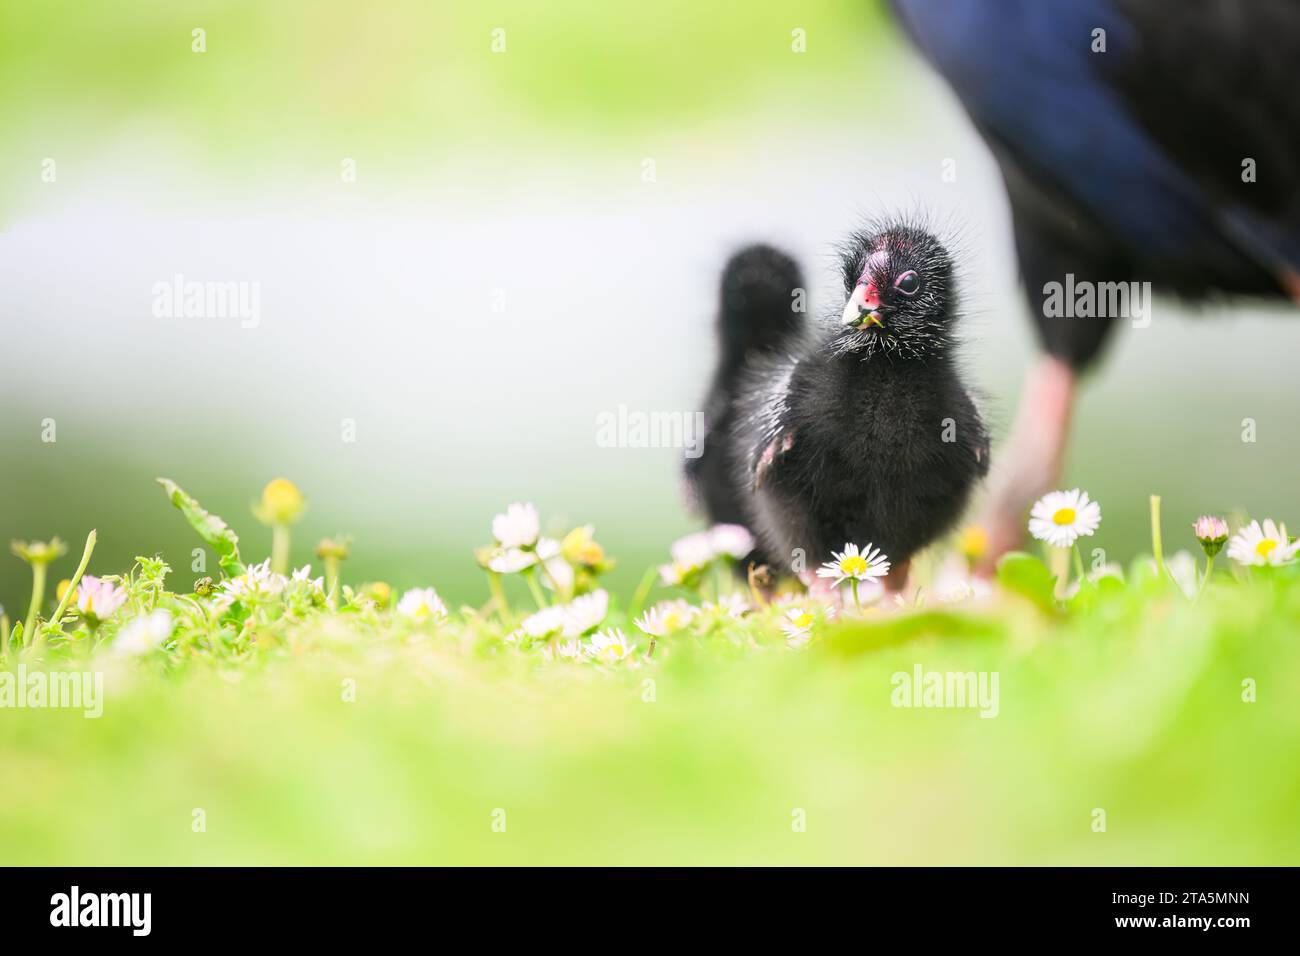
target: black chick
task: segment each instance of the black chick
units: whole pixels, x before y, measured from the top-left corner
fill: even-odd
[[[734,254],[723,271],[716,327],[720,357],[704,403],[705,439],[700,456],[685,461],[685,475],[694,503],[711,524],[737,524],[750,525],[735,475],[738,465],[728,438],[735,424],[735,406],[747,361],[758,361],[780,356],[802,332],[803,277],[797,263],[789,256],[769,246],[756,243]],[[750,564],[768,563],[757,550],[737,565],[742,572]]]
[[[732,481],[748,523],[766,552],[813,584],[815,568],[849,543],[882,549],[893,564],[887,584],[901,588],[912,555],[954,526],[988,467],[988,434],[956,363],[954,330],[957,308],[953,263],[946,249],[926,230],[902,223],[889,223],[851,237],[841,258],[846,304],[822,332],[792,343],[791,353],[779,361],[759,356],[747,360],[730,437],[730,454],[737,464]]]

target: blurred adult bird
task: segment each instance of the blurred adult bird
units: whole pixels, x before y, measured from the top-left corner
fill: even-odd
[[[1027,376],[1006,459],[1000,463],[986,519],[992,558],[1019,541],[1025,504],[1056,482],[1066,441],[1077,377],[1094,362],[1120,316],[1057,318],[1044,305],[1049,283],[1144,282],[1188,301],[1202,302],[1221,295],[1300,300],[1300,97],[1295,93],[1300,54],[1300,2],[1286,0],[890,0],[913,42],[950,84],[1000,165],[1011,208],[1017,257],[1044,354]]]

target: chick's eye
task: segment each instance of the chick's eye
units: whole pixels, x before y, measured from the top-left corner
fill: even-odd
[[[916,271],[912,270],[908,270],[897,277],[894,284],[895,288],[904,295],[909,296],[915,295],[919,291],[921,283],[920,279]]]

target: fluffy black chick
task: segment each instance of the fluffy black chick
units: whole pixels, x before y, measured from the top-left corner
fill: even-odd
[[[731,459],[737,464],[731,480],[747,522],[778,570],[793,569],[811,582],[811,571],[849,543],[881,549],[893,564],[887,584],[901,588],[911,556],[954,526],[988,467],[988,434],[957,365],[954,324],[958,317],[953,261],[944,246],[925,229],[903,223],[887,223],[852,236],[841,254],[845,305],[831,316],[821,331],[787,343],[793,346],[783,359],[753,356],[746,360],[729,440]]]
[[[705,438],[700,456],[685,460],[685,475],[693,502],[711,524],[750,524],[742,493],[734,478],[739,467],[730,438],[736,419],[736,403],[750,363],[770,360],[785,353],[803,329],[802,317],[804,281],[799,267],[791,257],[767,245],[757,244],[744,248],[732,256],[722,274],[716,325],[719,358],[704,403]],[[739,563],[741,571],[751,563],[766,564],[764,556],[757,551]]]

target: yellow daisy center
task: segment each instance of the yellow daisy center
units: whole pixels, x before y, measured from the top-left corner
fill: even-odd
[[[286,479],[280,478],[272,481],[265,486],[262,493],[262,509],[272,521],[286,524],[294,522],[300,516],[305,504],[305,500],[301,492],[294,483]]]
[[[1267,559],[1271,553],[1275,550],[1278,545],[1278,541],[1271,539],[1263,539],[1256,546],[1256,553],[1262,558]]]
[[[858,555],[843,558],[840,563],[840,570],[846,574],[855,576],[866,572],[869,566],[867,560]]]
[[[1057,510],[1052,517],[1053,522],[1059,526],[1064,526],[1073,524],[1076,519],[1076,512],[1074,508],[1065,507]]]
[[[792,623],[798,628],[805,628],[811,626],[814,621],[814,615],[809,612],[804,612],[799,614],[792,619]]]
[[[963,531],[959,540],[959,548],[963,554],[970,558],[982,557],[987,551],[989,547],[989,535],[981,526],[970,526]]]

